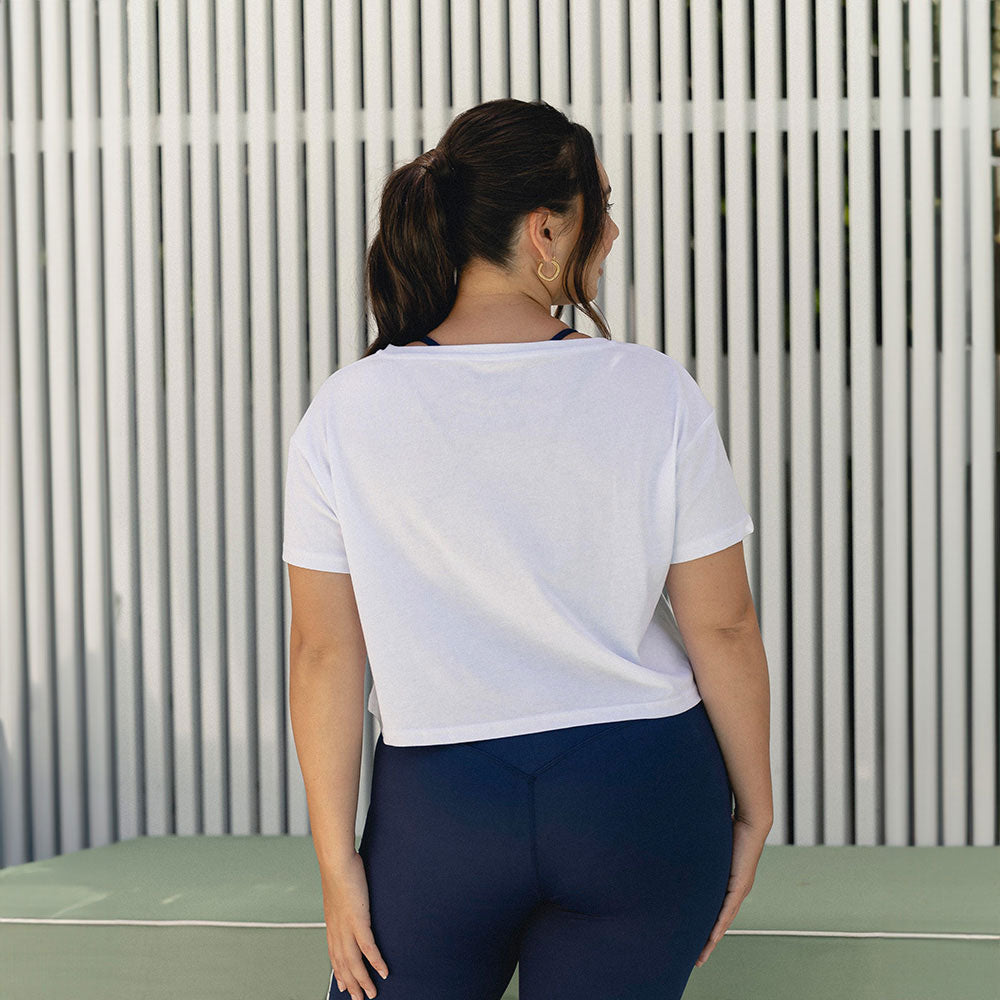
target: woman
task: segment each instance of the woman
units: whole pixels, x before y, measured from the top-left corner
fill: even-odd
[[[751,886],[772,818],[767,669],[741,548],[754,523],[743,507],[710,405],[687,370],[654,348],[614,341],[590,303],[618,229],[608,214],[610,186],[589,132],[547,104],[504,99],[476,106],[455,119],[436,148],[390,174],[382,195],[380,227],[367,255],[367,288],[379,335],[363,357],[328,376],[289,441],[284,546],[292,597],[290,707],[321,875],[332,976],[328,993],[406,1000],[500,1000],[517,965],[520,1000],[663,1000],[681,995],[694,965],[706,960]],[[355,852],[366,660],[374,680],[367,706],[379,724],[365,832]],[[571,302],[593,319],[602,336],[588,337],[557,318]],[[661,600],[667,587],[676,625]]]

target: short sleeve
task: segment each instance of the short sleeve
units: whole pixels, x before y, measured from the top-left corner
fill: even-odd
[[[675,461],[675,524],[671,563],[690,561],[719,551],[736,543],[754,530],[754,523],[743,503],[712,408],[688,373],[684,370],[687,382],[686,391],[689,397],[698,400],[681,422]],[[698,419],[690,422],[691,411]]]
[[[330,498],[331,491],[328,473],[324,472],[322,460],[315,456],[310,460],[307,456],[308,446],[298,442],[294,433],[289,443],[284,502],[284,530],[282,558],[284,562],[306,568],[332,572],[349,572],[340,523]]]

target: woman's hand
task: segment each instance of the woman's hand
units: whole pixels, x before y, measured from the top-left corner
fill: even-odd
[[[363,1000],[362,990],[370,999],[376,996],[375,987],[364,964],[363,957],[386,979],[388,972],[387,967],[375,942],[371,928],[368,887],[362,858],[356,852],[339,868],[321,873],[328,948],[332,968],[340,991],[348,990],[352,1000]]]
[[[771,824],[753,824],[733,816],[733,856],[727,890],[720,913],[708,941],[695,964],[700,967],[707,959],[738,913],[742,902],[749,893],[754,881],[757,867]]]

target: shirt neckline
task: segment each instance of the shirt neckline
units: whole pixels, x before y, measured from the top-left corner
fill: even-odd
[[[512,354],[534,353],[546,350],[558,351],[570,349],[599,342],[610,343],[607,338],[589,335],[585,338],[566,338],[535,341],[450,344],[421,344],[400,345],[390,344],[377,353],[395,356],[410,354],[421,356],[457,355],[470,354],[478,356],[493,354],[508,356]]]

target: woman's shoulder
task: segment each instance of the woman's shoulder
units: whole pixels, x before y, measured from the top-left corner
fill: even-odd
[[[664,385],[675,386],[684,368],[673,358],[654,346],[639,343],[622,341],[612,341],[621,359],[628,362],[631,371],[645,373],[652,379],[661,381]]]

